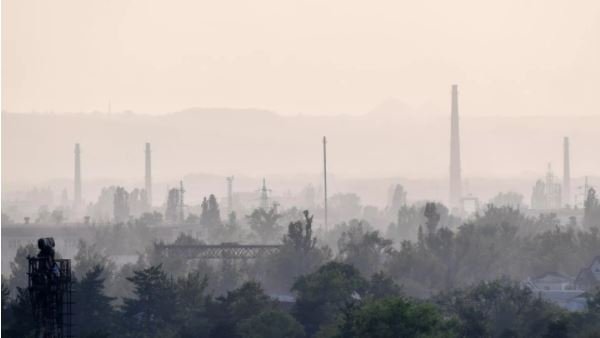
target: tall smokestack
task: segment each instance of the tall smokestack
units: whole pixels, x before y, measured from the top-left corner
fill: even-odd
[[[152,208],[152,187],[151,164],[151,147],[150,143],[146,143],[145,148],[145,186],[147,202],[148,207]]]
[[[326,147],[327,141],[325,135],[323,138],[323,163],[324,169],[323,173],[324,187],[324,226],[325,230],[328,230],[328,207],[327,202],[328,198],[327,193],[327,156]]]
[[[461,207],[462,190],[461,167],[460,144],[459,122],[458,103],[458,85],[452,85],[452,91],[451,98],[452,96],[451,111],[451,127],[450,172],[450,180],[449,185],[450,191],[450,209],[456,211],[461,212],[462,206]]]
[[[82,193],[81,172],[80,149],[79,143],[76,143],[74,153],[75,154],[74,163],[74,207],[77,208],[81,207],[82,203]]]
[[[563,164],[563,205],[570,205],[571,200],[570,185],[570,158],[569,141],[569,137],[564,137],[563,149],[564,153]]]

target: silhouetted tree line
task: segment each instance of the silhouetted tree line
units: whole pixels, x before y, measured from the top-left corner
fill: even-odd
[[[600,330],[600,292],[589,291],[586,311],[568,312],[542,300],[516,281],[551,270],[574,275],[600,253],[599,220],[587,214],[586,230],[558,226],[554,215],[527,218],[514,208],[489,206],[483,213],[456,228],[446,226],[453,221],[438,204],[426,203],[417,215],[412,208],[400,208],[398,223],[389,227],[396,229],[412,218],[410,226],[416,228],[416,240],[397,241],[395,237],[386,238],[366,222],[354,220],[339,225],[323,236],[337,235],[337,251],[321,244],[313,231],[313,218],[305,211],[302,219],[290,222],[281,239],[283,247],[278,253],[253,261],[189,261],[172,256],[164,257],[151,245],[140,253],[138,261],[117,268],[108,257],[106,243],[100,241],[93,244],[82,242],[74,259],[75,287],[75,330],[79,337],[487,337],[595,337]],[[24,337],[34,334],[26,285],[26,255],[35,253],[35,247],[21,247],[11,267],[11,278],[2,280],[3,334],[10,337]],[[261,227],[274,230],[277,218],[275,210],[262,210],[249,216],[259,237]],[[175,242],[181,244],[202,243],[199,239],[182,233]],[[120,231],[143,231],[144,225],[121,225]],[[228,227],[219,220],[220,232]],[[211,209],[207,200],[205,220]],[[226,223],[237,223],[234,217]],[[286,302],[290,295],[294,302]]]

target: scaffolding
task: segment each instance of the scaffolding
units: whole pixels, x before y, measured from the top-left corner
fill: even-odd
[[[29,257],[28,284],[28,289],[31,299],[33,314],[35,320],[37,324],[38,337],[49,338],[67,338],[74,337],[71,335],[72,319],[72,281],[70,260],[66,259],[54,259],[50,257],[41,257]]]

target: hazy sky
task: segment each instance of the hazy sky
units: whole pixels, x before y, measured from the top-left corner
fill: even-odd
[[[600,1],[507,0],[501,1],[352,1],[348,0],[310,1],[255,0],[251,1],[154,1],[104,0],[100,1],[64,0],[3,0],[2,8],[2,109],[15,112],[46,112],[106,111],[110,101],[113,111],[131,110],[140,113],[159,113],[175,111],[188,107],[254,107],[271,109],[284,114],[358,114],[367,112],[388,98],[397,98],[415,112],[436,114],[449,112],[449,84],[458,83],[461,88],[461,110],[463,114],[531,115],[554,114],[600,114]]]

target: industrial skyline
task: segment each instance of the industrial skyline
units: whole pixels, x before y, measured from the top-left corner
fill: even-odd
[[[479,204],[478,197],[471,194],[463,200],[463,188],[464,182],[462,177],[460,131],[459,101],[458,94],[458,85],[454,84],[451,88],[450,131],[450,142],[448,198],[447,202],[454,214],[462,214],[465,210],[464,204],[466,200]],[[572,206],[570,190],[571,179],[570,174],[570,146],[568,137],[563,137],[563,179],[558,189],[554,187],[554,176],[549,166],[543,186],[538,182],[532,195],[532,206],[541,206],[554,208],[558,205],[567,207]],[[145,161],[144,190],[146,202],[149,207],[153,207],[152,192],[152,176],[151,143],[145,142]],[[75,150],[74,203],[75,209],[80,209],[82,205],[82,187],[80,145],[76,142]],[[327,139],[324,135],[322,139],[323,165],[323,185],[324,225],[327,229],[328,210],[327,177]],[[271,190],[266,187],[266,178],[263,178],[260,193],[260,206],[265,209],[269,207],[269,197]],[[233,209],[233,176],[227,176],[227,206],[229,214]],[[180,181],[180,217],[183,218],[183,181]],[[553,203],[558,198],[559,203]]]

